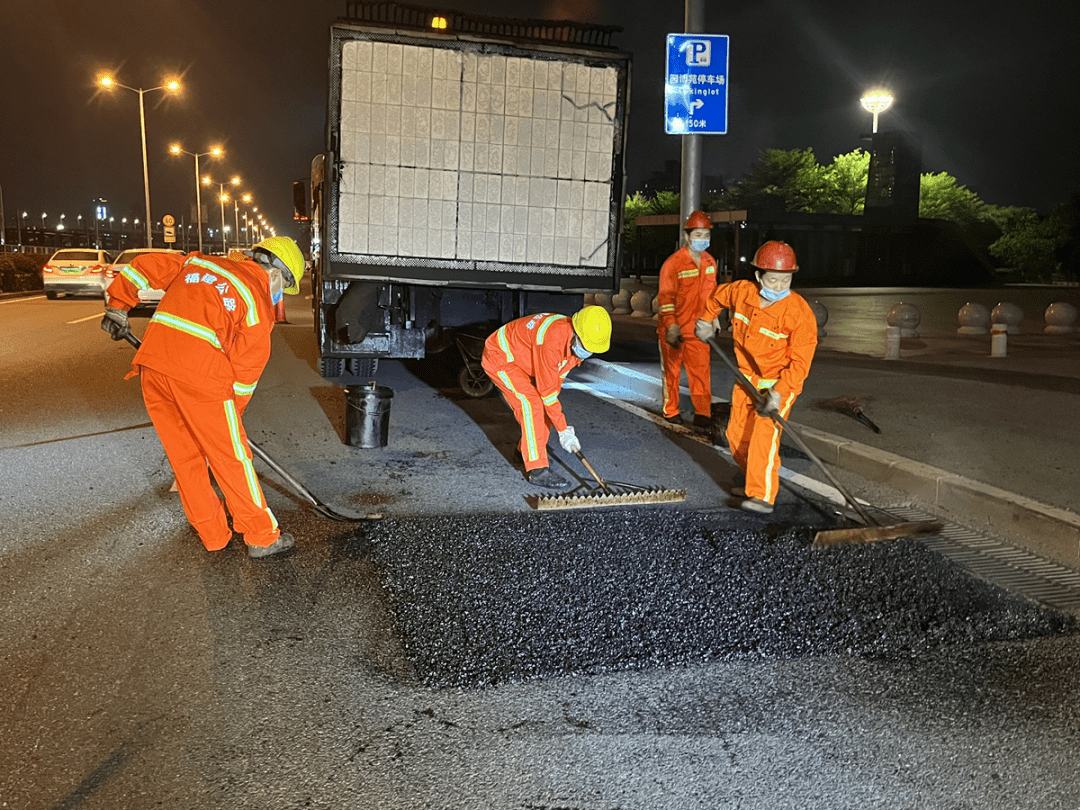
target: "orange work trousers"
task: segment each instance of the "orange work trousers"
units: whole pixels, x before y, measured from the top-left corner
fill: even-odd
[[[243,534],[244,542],[251,546],[265,547],[276,541],[280,533],[276,519],[267,505],[253,466],[247,438],[233,399],[213,395],[143,366],[140,372],[144,402],[172,468],[186,516],[207,549],[213,551],[224,549],[232,535],[224,508],[213,486],[210,472],[223,493],[236,530]]]
[[[662,337],[659,341],[663,375],[663,415],[667,417],[677,416],[680,412],[680,383],[681,369],[685,367],[687,380],[695,415],[710,417],[712,400],[710,371],[711,367],[710,345],[693,338],[684,339],[679,348],[672,347]]]
[[[736,384],[732,394],[731,411],[726,433],[731,453],[737,464],[746,475],[745,490],[747,496],[757,498],[771,504],[776,500],[779,484],[780,457],[779,451],[782,428],[776,421],[757,412],[750,394],[740,385]],[[780,416],[786,419],[797,397],[792,393],[781,400]]]
[[[547,467],[549,463],[546,447],[552,425],[547,418],[542,400],[530,377],[516,366],[510,365],[500,370],[488,373],[493,382],[500,390],[512,410],[521,430],[522,436],[519,447],[523,458],[526,471]]]

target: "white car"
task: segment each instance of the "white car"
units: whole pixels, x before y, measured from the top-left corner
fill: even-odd
[[[106,277],[106,270],[111,260],[110,256],[106,251],[90,248],[68,248],[57,250],[42,268],[43,286],[47,299],[54,299],[61,293],[68,295],[88,294],[104,297],[109,281]]]
[[[137,255],[149,253],[170,253],[183,255],[183,251],[157,248],[136,248],[126,250],[119,255],[114,262],[110,264],[106,270],[106,288],[119,275],[125,265],[129,264]],[[139,300],[139,306],[156,306],[163,296],[165,291],[158,289],[138,290]]]

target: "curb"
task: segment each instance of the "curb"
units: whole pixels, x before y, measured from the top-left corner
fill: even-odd
[[[864,478],[910,494],[968,519],[973,529],[983,527],[995,530],[1011,538],[1022,532],[1024,547],[1037,554],[1076,568],[1080,567],[1080,515],[1041,503],[1036,500],[848,439],[836,436],[795,422],[791,422],[814,452],[825,462]],[[588,374],[659,402],[662,381],[650,374],[591,357],[583,366]]]

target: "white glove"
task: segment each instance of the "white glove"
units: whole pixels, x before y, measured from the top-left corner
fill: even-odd
[[[681,333],[681,328],[679,324],[673,323],[667,328],[665,336],[665,341],[673,347],[677,348],[682,345],[683,339]]]
[[[714,322],[702,319],[698,319],[695,324],[694,333],[696,338],[703,342],[707,342],[716,334],[716,327]]]
[[[764,397],[764,402],[758,407],[759,413],[766,416],[772,413],[778,413],[780,408],[781,398],[778,392],[776,392],[774,387],[758,391]]]
[[[114,341],[118,341],[124,339],[130,332],[129,318],[126,310],[115,308],[106,307],[101,327],[104,331],[108,332]]]
[[[570,425],[564,430],[558,432],[558,439],[563,450],[569,453],[575,453],[581,451],[581,445],[576,436],[574,428]]]

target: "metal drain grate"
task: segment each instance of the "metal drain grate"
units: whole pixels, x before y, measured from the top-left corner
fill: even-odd
[[[960,565],[974,574],[994,584],[1058,610],[1066,612],[1080,612],[1080,572],[1048,560],[1033,553],[992,540],[965,527],[945,522],[945,528],[938,534],[919,539],[925,546]],[[883,514],[902,521],[926,521],[940,519],[919,510],[905,507],[886,510]]]

